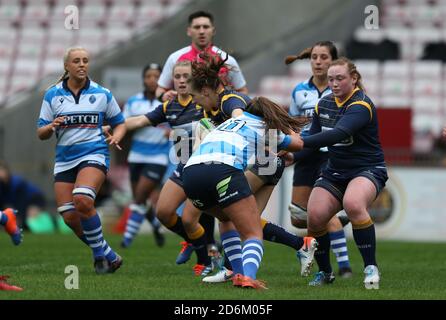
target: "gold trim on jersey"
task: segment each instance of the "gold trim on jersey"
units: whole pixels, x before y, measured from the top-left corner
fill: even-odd
[[[180,96],[179,95],[177,99],[179,103],[182,107],[187,107],[192,100],[192,96],[189,95],[187,99],[186,100],[182,100]]]
[[[164,102],[163,105],[163,110],[164,114],[166,114],[167,108],[167,106],[169,102],[169,100],[168,100]]]
[[[371,119],[369,120],[372,120],[373,116],[372,112],[372,108],[370,104],[364,101],[355,101],[353,102],[346,107],[347,109],[352,106],[355,105],[361,105],[365,107],[369,110]]]
[[[338,108],[342,107],[344,103],[350,99],[354,94],[355,93],[361,89],[357,87],[349,94],[349,96],[341,102],[337,97],[335,97],[335,101]]]

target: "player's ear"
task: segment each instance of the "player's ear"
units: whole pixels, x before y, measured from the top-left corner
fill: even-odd
[[[189,26],[187,29],[187,36],[191,37],[191,29]]]

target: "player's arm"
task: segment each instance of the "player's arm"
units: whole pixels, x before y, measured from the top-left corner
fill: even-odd
[[[133,130],[147,126],[156,126],[159,124],[167,121],[166,116],[166,112],[169,102],[167,101],[158,106],[152,111],[144,115],[133,117],[126,119],[125,123],[128,130]]]
[[[149,119],[146,115],[139,115],[141,116],[130,117],[125,120],[125,127],[130,131],[134,130],[147,126],[151,125],[151,123]]]
[[[39,139],[42,140],[46,140],[50,138],[51,138],[52,134],[57,130],[64,121],[65,117],[61,116],[54,119],[51,123],[44,125],[39,126],[37,130],[37,134]]]
[[[353,135],[371,121],[371,110],[362,105],[358,104],[349,107],[348,109],[332,130],[321,132],[308,136],[302,138],[305,147],[312,148],[318,148],[327,146],[331,146],[344,140]]]

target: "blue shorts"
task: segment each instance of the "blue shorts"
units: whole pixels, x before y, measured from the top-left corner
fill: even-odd
[[[217,206],[221,208],[224,208],[242,199],[251,196],[252,192],[243,171],[225,164],[211,163],[213,164],[197,164],[186,167],[183,172],[183,178],[184,190],[187,196],[198,209],[202,210],[206,210]]]
[[[270,160],[276,162],[275,165],[276,170],[272,174],[268,174],[262,175],[260,169],[263,168],[267,168],[270,164],[271,163],[263,164],[259,164],[256,160],[256,163],[248,170],[250,171],[260,178],[266,184],[264,185],[269,185],[276,186],[283,174],[285,167],[285,161],[281,160],[283,159],[279,157],[275,157]]]
[[[96,168],[100,170],[106,175],[108,170],[108,168],[102,164],[96,161],[84,161],[77,165],[77,166],[65,171],[57,173],[54,177],[54,182],[58,182],[75,183],[78,174],[81,169],[88,167],[92,167]]]
[[[165,173],[167,169],[166,165],[155,164],[151,163],[129,163],[130,177],[131,183],[137,183],[141,175],[149,179],[154,181],[156,183],[160,183],[162,180]]]
[[[318,152],[313,154],[309,157],[303,160],[296,163],[294,167],[293,184],[294,187],[300,186],[304,186],[313,187],[315,182],[321,174],[321,170],[325,168],[327,164],[328,158],[328,152]]]
[[[385,186],[386,181],[388,180],[387,171],[385,168],[377,168],[373,167],[371,168],[364,168],[350,174],[340,174],[329,168],[323,170],[320,178],[315,183],[314,187],[320,187],[325,189],[331,193],[342,205],[343,201],[343,198],[348,185],[354,178],[360,177],[364,177],[370,180],[374,185],[376,189],[376,198],[378,195]]]
[[[180,162],[175,169],[169,179],[178,185],[182,188],[183,188],[183,171],[185,164],[184,164]]]

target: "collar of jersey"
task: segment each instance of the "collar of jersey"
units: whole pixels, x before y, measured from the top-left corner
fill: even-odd
[[[79,93],[83,92],[89,89],[90,83],[90,78],[89,80],[88,76],[85,84],[79,91]],[[73,92],[69,89],[67,84],[68,78],[65,78],[62,83],[63,88],[67,91],[71,93]]]
[[[186,100],[182,100],[179,95],[177,99],[179,103],[182,107],[186,107],[192,100],[192,96],[189,95],[187,99]]]
[[[356,92],[360,90],[358,87],[356,87],[345,100],[341,101],[336,97],[335,96],[335,100],[337,107],[342,107],[344,103],[350,99]]]
[[[328,89],[329,89],[328,85],[324,90],[320,91],[319,91],[318,87],[314,84],[313,79],[314,78],[312,75],[308,81],[309,86],[313,87],[318,93],[319,97]]]
[[[196,55],[197,55],[202,52],[205,52],[212,53],[212,50],[213,44],[211,43],[205,48],[202,50],[200,50],[200,49],[196,47],[194,43],[192,43],[191,46],[192,48],[192,52]]]

